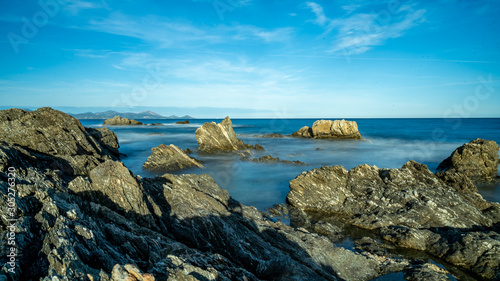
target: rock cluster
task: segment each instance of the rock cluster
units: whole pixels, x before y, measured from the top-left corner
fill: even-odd
[[[26,111],[14,108],[0,111],[0,140],[10,144],[20,146],[24,148],[57,157],[60,161],[58,162],[64,162],[67,169],[71,169],[73,173],[81,175],[86,174],[100,163],[109,160],[117,160],[119,156],[118,148],[119,146],[117,138],[113,132],[106,128],[101,128],[95,129],[83,127],[78,120],[62,112],[48,108],[43,108],[33,111]]]
[[[252,149],[263,150],[263,147],[259,145],[250,145],[245,143],[237,138],[233,128],[231,119],[227,116],[222,122],[218,124],[214,122],[206,123],[195,131],[196,138],[199,146],[200,151],[209,153],[238,151],[244,149]]]
[[[498,152],[500,148],[496,142],[492,141],[488,141],[481,139],[476,139],[457,148],[448,158],[441,162],[437,169],[440,171],[462,174],[474,180],[488,180],[496,176],[497,170],[500,162]]]
[[[410,160],[400,169],[380,169],[375,166],[361,165],[348,171],[342,166],[323,167],[302,173],[290,182],[290,191],[287,196],[287,202],[293,207],[304,212],[306,217],[313,217],[317,221],[334,221],[341,225],[348,225],[370,230],[372,234],[391,242],[398,247],[420,250],[428,253],[483,278],[497,280],[500,276],[500,204],[486,201],[477,193],[474,185],[467,176],[470,170],[465,169],[465,174],[455,171],[434,174],[424,165]],[[303,224],[320,233],[335,235],[342,231],[334,227],[325,228],[323,224]],[[477,151],[489,151],[497,149],[491,142],[475,141],[480,147],[473,147]],[[474,175],[491,174],[490,165],[487,164],[474,169]],[[299,218],[298,222],[307,221],[311,219]],[[481,153],[482,157],[487,157],[488,153]]]
[[[312,127],[305,126],[300,129],[296,132],[291,135],[295,137],[312,138],[322,138],[345,139],[359,139],[361,138],[356,121],[347,121],[343,119],[341,120],[318,120],[314,122]]]
[[[157,147],[152,147],[152,154],[148,157],[147,161],[143,165],[143,169],[153,171],[162,172],[173,171],[195,166],[200,168],[204,168],[201,162],[189,156],[183,151],[176,146],[172,144],[168,146],[162,144]]]
[[[186,121],[178,121],[174,123],[176,124],[190,124],[189,120],[184,120]]]
[[[103,125],[109,125],[113,126],[118,125],[144,125],[144,123],[137,121],[133,119],[129,119],[124,117],[117,116],[113,116],[115,117],[107,119],[103,122]]]

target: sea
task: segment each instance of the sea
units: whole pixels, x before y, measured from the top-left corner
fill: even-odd
[[[198,146],[194,131],[206,122],[219,122],[223,119],[191,119],[189,124],[175,124],[175,119],[154,119],[138,120],[148,124],[161,122],[162,126],[106,126],[118,136],[123,163],[135,174],[144,177],[152,177],[162,175],[144,170],[142,166],[151,153],[151,149],[161,144],[173,144],[182,149],[192,149],[191,156],[203,162],[204,168],[191,168],[174,172],[176,174],[188,173],[199,174],[208,174],[214,178],[218,185],[227,190],[232,197],[244,204],[254,206],[260,210],[264,210],[276,204],[285,203],[290,181],[303,172],[324,166],[341,165],[349,169],[362,164],[375,165],[380,168],[399,168],[409,160],[414,160],[426,165],[434,173],[440,162],[446,158],[458,147],[477,138],[495,141],[500,144],[500,118],[470,119],[434,119],[348,119],[357,122],[363,140],[343,140],[311,139],[287,137],[279,138],[267,138],[262,135],[274,133],[289,135],[304,126],[311,126],[316,119],[232,119],[234,129],[239,139],[248,144],[258,144],[264,147],[266,151],[250,151],[256,157],[268,155],[285,160],[298,160],[307,164],[302,166],[280,163],[266,163],[242,161],[241,156],[233,153],[205,154],[197,151]],[[486,184],[479,187],[479,192],[486,200],[500,202],[500,184]],[[96,128],[101,127],[104,120],[86,120],[81,120],[83,126]],[[322,118],[334,120],[338,118]]]

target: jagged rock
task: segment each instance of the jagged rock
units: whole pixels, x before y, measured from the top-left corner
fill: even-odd
[[[176,146],[172,144],[168,146],[161,144],[157,147],[152,147],[152,154],[148,157],[147,161],[143,165],[143,169],[162,172],[173,171],[195,166],[203,169],[203,165],[197,160],[189,156],[183,151]]]
[[[195,131],[196,137],[199,147],[198,149],[201,151],[210,153],[219,152],[237,151],[238,150],[251,148],[259,150],[263,150],[263,147],[259,145],[254,146],[246,144],[242,141],[237,138],[232,125],[232,122],[228,116],[222,122],[218,124],[214,122],[206,123]]]
[[[357,139],[361,138],[356,121],[347,121],[343,119],[341,120],[318,120],[314,122],[312,128],[307,126],[303,127],[296,132],[291,135],[295,137],[314,138],[324,138]]]
[[[439,171],[448,171],[463,174],[474,180],[489,180],[496,175],[499,163],[499,157],[498,152],[500,148],[495,141],[488,141],[481,139],[476,139],[459,147],[446,159],[440,163],[437,169]]]
[[[306,165],[306,164],[300,161],[296,160],[297,161],[283,160],[279,160],[281,159],[277,157],[273,157],[270,155],[266,155],[258,158],[251,158],[248,156],[242,157],[241,160],[246,161],[258,162],[267,163],[280,163],[298,165]]]
[[[184,120],[186,121],[178,121],[174,123],[176,124],[190,124],[189,120]]]
[[[0,139],[7,143],[21,146],[36,151],[66,160],[76,174],[86,174],[98,164],[107,160],[117,160],[119,157],[118,149],[119,145],[115,134],[106,128],[98,129],[84,128],[78,120],[62,112],[48,108],[41,108],[30,112],[18,109],[10,109],[0,111]]]
[[[106,119],[103,123],[103,125],[109,125],[113,126],[118,125],[144,125],[144,123],[137,121],[133,119],[129,119],[125,117],[115,116],[112,118]]]
[[[156,279],[150,274],[145,273],[147,274],[142,273],[140,269],[133,265],[128,264],[124,266],[118,264],[113,267],[111,278],[111,281],[153,281]]]

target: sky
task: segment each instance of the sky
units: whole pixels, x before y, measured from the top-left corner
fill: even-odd
[[[355,1],[339,0],[289,1],[277,0],[165,0],[161,1],[113,0],[90,1],[74,0],[0,1],[0,107],[35,108],[45,106],[74,111],[98,110],[139,111],[150,108],[161,114],[186,114],[201,118],[231,117],[292,118],[338,117],[346,118],[425,117],[445,118],[500,117],[500,1],[490,0],[467,1],[461,0],[421,1],[388,0]]]

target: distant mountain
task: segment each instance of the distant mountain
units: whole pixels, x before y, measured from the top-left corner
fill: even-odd
[[[125,112],[125,113],[110,110],[103,112],[96,112],[98,113],[89,112],[74,114],[69,114],[78,119],[106,119],[111,118],[118,115],[130,119],[195,119],[189,115],[181,116],[172,115],[170,116],[164,116],[154,112],[150,111],[145,111],[138,113]]]

